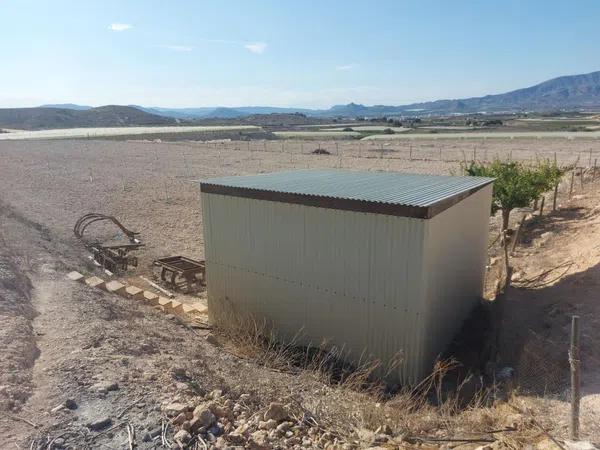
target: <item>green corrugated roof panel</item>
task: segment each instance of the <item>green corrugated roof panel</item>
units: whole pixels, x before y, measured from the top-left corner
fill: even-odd
[[[414,174],[391,172],[364,172],[330,169],[298,170],[246,176],[234,176],[211,179],[201,181],[201,191],[206,192],[293,203],[298,203],[313,206],[423,218],[430,218],[487,185],[493,182],[492,178],[462,176],[449,176]]]

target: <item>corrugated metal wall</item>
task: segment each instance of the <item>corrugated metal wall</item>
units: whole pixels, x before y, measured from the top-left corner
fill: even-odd
[[[354,362],[366,356],[386,362],[402,350],[404,357],[397,379],[404,382],[418,382],[431,367],[431,357],[460,323],[474,295],[481,293],[485,251],[490,186],[430,220],[346,211],[204,193],[202,199],[210,319],[219,320],[222,305],[233,305],[238,311],[266,318],[286,340],[300,335],[302,344],[320,345],[326,339],[329,346],[343,347]],[[486,212],[480,211],[487,200]],[[481,224],[486,221],[485,235]]]
[[[425,274],[427,322],[426,345],[426,361],[431,361],[446,349],[469,313],[482,295],[485,273],[487,240],[489,231],[489,217],[492,193],[492,185],[488,185],[455,205],[427,221],[425,237],[425,265],[427,269]]]

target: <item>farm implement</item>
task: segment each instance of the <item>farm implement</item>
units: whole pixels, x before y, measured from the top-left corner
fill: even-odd
[[[135,251],[144,246],[137,237],[139,233],[128,229],[118,221],[115,217],[97,213],[88,213],[81,217],[76,223],[74,227],[74,233],[77,238],[82,241],[85,246],[92,255],[93,260],[105,269],[111,272],[126,271],[130,267],[137,267],[138,261],[137,257],[129,254],[130,252]],[[129,242],[102,242],[98,240],[86,240],[84,237],[85,230],[92,224],[99,222],[109,222],[115,225],[125,235]]]
[[[205,262],[195,260],[182,256],[173,256],[154,260],[154,266],[160,269],[160,277],[163,282],[175,289],[183,287],[187,287],[187,293],[191,292],[195,284],[199,287],[205,283]]]

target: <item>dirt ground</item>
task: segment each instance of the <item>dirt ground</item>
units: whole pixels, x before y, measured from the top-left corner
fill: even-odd
[[[294,373],[271,369],[234,355],[204,340],[204,332],[144,305],[92,290],[65,280],[65,273],[75,269],[87,274],[100,273],[72,233],[74,222],[85,212],[100,212],[116,216],[129,228],[139,232],[146,247],[140,255],[140,267],[131,277],[152,272],[152,259],[179,254],[203,260],[202,220],[198,186],[195,180],[216,176],[256,173],[297,168],[335,167],[442,174],[458,173],[459,162],[475,153],[477,158],[510,157],[514,159],[557,158],[558,162],[592,165],[600,146],[596,141],[515,140],[477,142],[432,140],[390,145],[353,142],[295,142],[289,141],[204,143],[82,140],[0,142],[0,412],[0,448],[62,448],[51,440],[70,448],[128,448],[127,424],[136,429],[138,448],[164,448],[161,439],[142,440],[146,434],[162,435],[161,426],[167,422],[163,402],[196,401],[215,389],[222,389],[228,399],[244,405],[250,417],[273,401],[291,398],[326,418],[342,416],[341,399],[351,412],[352,426],[371,427],[371,410],[378,402],[359,393],[341,391],[304,372]],[[582,438],[600,442],[600,342],[596,336],[600,318],[600,304],[594,299],[600,279],[600,235],[599,182],[592,183],[590,169],[583,188],[575,182],[573,199],[568,201],[569,179],[561,185],[558,211],[528,220],[512,261],[515,267],[514,287],[509,291],[503,343],[506,363],[518,369],[523,390],[517,401],[535,413],[538,421],[559,438],[567,437],[568,399],[568,360],[566,355],[571,314],[581,315],[583,376]],[[424,431],[446,436],[457,432],[453,423]],[[109,417],[111,425],[100,432],[90,431],[90,424]],[[279,448],[313,445],[279,440]],[[77,409],[57,408],[68,399],[76,403]],[[327,149],[332,155],[312,155],[313,149]],[[325,447],[330,440],[313,440],[314,447]],[[491,220],[490,242],[497,227],[496,219]],[[490,273],[503,264],[492,258]],[[403,431],[399,423],[389,422],[395,433]],[[108,229],[97,229],[103,236],[114,237]],[[239,401],[240,394],[250,394],[251,400]],[[203,300],[201,293],[183,300]],[[513,214],[513,223],[521,217],[519,210]]]

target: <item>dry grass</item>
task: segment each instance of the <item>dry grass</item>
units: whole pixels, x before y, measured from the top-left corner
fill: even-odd
[[[401,355],[385,369],[380,362],[365,359],[352,366],[343,362],[345,353],[343,349],[328,346],[325,341],[316,347],[300,346],[302,332],[284,343],[278,340],[275,331],[263,321],[228,310],[221,310],[215,332],[224,349],[240,357],[247,359],[276,371],[283,371],[294,375],[298,380],[307,379],[315,380],[323,384],[323,396],[316,395],[291,397],[297,416],[307,418],[323,432],[335,437],[341,443],[367,444],[372,440],[377,430],[384,425],[389,427],[397,439],[410,444],[427,443],[431,444],[458,441],[483,443],[501,440],[505,448],[521,448],[525,443],[537,439],[540,434],[527,419],[510,420],[516,413],[507,403],[497,401],[502,388],[494,385],[486,386],[471,375],[457,381],[456,373],[460,364],[455,360],[438,361],[430,375],[416,386],[394,387],[381,382],[402,362]]]

